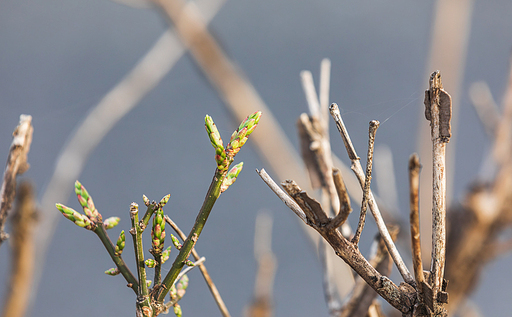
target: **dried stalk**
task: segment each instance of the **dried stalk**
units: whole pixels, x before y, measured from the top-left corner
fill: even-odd
[[[0,191],[0,247],[4,240],[8,239],[8,234],[4,232],[5,221],[7,217],[7,213],[11,209],[12,203],[15,197],[16,189],[16,176],[24,173],[29,167],[27,160],[27,155],[29,151],[32,140],[33,127],[31,122],[33,118],[29,115],[20,115],[20,120],[18,125],[13,132],[13,140],[11,144],[6,166],[3,177],[3,182]]]
[[[451,98],[449,94],[443,90],[440,72],[436,71],[430,76],[429,89],[425,94],[426,117],[431,123],[431,132],[433,148],[433,195],[432,199],[433,203],[432,217],[433,221],[431,274],[432,279],[431,283],[435,299],[443,284],[444,270],[446,258],[446,188],[445,159],[446,143],[448,143],[451,136],[450,119],[451,121]]]
[[[230,317],[230,314],[217,288],[208,272],[204,263],[200,263],[199,268],[208,287],[223,317]],[[170,225],[183,241],[185,241],[187,237],[181,229],[165,214],[164,218],[166,222]],[[191,253],[196,261],[199,261],[200,257],[194,247]]]
[[[27,309],[30,296],[30,281],[31,283],[34,267],[34,244],[33,233],[37,218],[35,202],[35,197],[32,186],[28,182],[24,182],[19,185],[17,200],[17,207],[12,216],[12,237],[10,241],[12,248],[11,272],[8,290],[5,300],[2,316],[9,317],[24,317]]]
[[[367,163],[365,181],[363,191],[363,197],[362,201],[359,221],[357,229],[355,234],[351,242],[357,246],[359,242],[360,236],[364,227],[367,207],[368,198],[370,190],[373,158],[374,147],[375,137],[376,131],[380,124],[379,121],[372,120],[369,125],[369,136],[367,156]]]
[[[252,317],[269,317],[273,316],[272,292],[277,262],[276,258],[271,249],[272,231],[272,218],[268,213],[259,212],[256,219],[255,230],[254,249],[255,257],[258,263],[258,269],[255,282],[253,299],[251,304],[248,308],[247,316]]]
[[[415,282],[402,259],[387,229],[381,214],[376,203],[372,193],[370,190],[369,195],[368,204],[373,215],[380,233],[381,234],[392,257],[400,273],[406,282],[414,286]],[[351,141],[340,114],[339,109],[337,104],[333,103],[330,107],[330,111],[336,123],[336,125],[341,135],[349,157],[352,162],[351,168],[354,172],[362,188],[365,182],[365,178],[359,159]]]
[[[420,166],[418,155],[412,154],[409,160],[409,177],[410,199],[410,225],[412,245],[412,257],[415,276],[419,291],[421,296],[422,289],[421,285],[423,284],[424,280],[423,267],[421,255],[421,239],[420,234],[419,211],[419,175],[421,164]]]
[[[333,227],[333,228],[337,228],[344,223],[347,219],[352,210],[350,205],[350,201],[340,170],[333,168],[333,179],[339,199],[340,209],[338,213],[330,223],[329,225]]]

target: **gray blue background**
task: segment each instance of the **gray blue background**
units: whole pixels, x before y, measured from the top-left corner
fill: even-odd
[[[293,144],[297,146],[295,123],[299,115],[307,109],[299,78],[299,71],[309,68],[317,80],[321,58],[328,57],[332,60],[331,99],[339,104],[356,147],[363,154],[366,147],[367,123],[372,119],[387,120],[378,131],[377,143],[387,144],[393,151],[402,214],[407,215],[406,163],[410,153],[416,150],[416,130],[422,105],[434,5],[434,1],[227,1],[209,26],[228,54],[243,70],[277,118]],[[95,104],[128,72],[168,26],[161,14],[154,9],[137,9],[106,0],[45,1],[3,0],[0,4],[0,150],[5,161],[11,140],[10,136],[22,113],[33,115],[34,136],[29,158],[31,168],[22,178],[32,180],[40,194],[52,173],[57,155],[73,130]],[[226,139],[237,125],[217,95],[189,56],[184,56],[158,86],[106,136],[91,156],[80,179],[92,195],[99,210],[105,216],[121,216],[121,224],[111,233],[114,238],[120,230],[129,228],[128,208],[132,200],[142,205],[142,193],[156,201],[169,192],[172,198],[164,210],[184,229],[190,228],[201,205],[215,167],[213,150],[204,131],[204,114],[211,114]],[[197,246],[199,253],[207,258],[207,266],[233,316],[240,316],[251,298],[256,268],[253,252],[254,221],[259,210],[266,209],[274,216],[273,247],[278,263],[274,294],[276,316],[327,316],[321,286],[321,273],[311,245],[301,231],[296,218],[265,186],[253,170],[265,166],[249,142],[236,159],[245,162],[244,170],[234,186],[221,196]],[[113,265],[96,236],[61,218],[47,254],[43,275],[29,316],[134,316],[135,296],[121,277],[108,277],[102,273]],[[475,1],[460,103],[454,200],[461,198],[466,185],[477,176],[483,153],[490,145],[469,102],[468,89],[472,82],[484,79],[499,102],[506,86],[512,37],[512,1]],[[471,298],[490,316],[507,315],[512,308],[509,296],[510,279],[504,274],[512,262],[507,254],[488,266],[479,288]],[[198,271],[192,271],[189,290],[182,302],[184,316],[220,316]],[[0,300],[4,297],[9,265],[9,248],[4,244],[0,250]],[[345,160],[341,142],[332,129],[333,149]],[[131,244],[128,240],[125,253],[126,261],[132,265]],[[64,202],[78,209],[76,198]],[[365,239],[373,235],[371,223]]]

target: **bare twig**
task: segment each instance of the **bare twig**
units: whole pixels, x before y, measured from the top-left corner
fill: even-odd
[[[28,182],[24,182],[19,185],[17,200],[17,207],[12,218],[12,237],[10,241],[12,248],[12,260],[10,280],[7,294],[4,302],[3,317],[20,317],[24,316],[28,306],[27,304],[30,298],[30,282],[32,278],[34,265],[34,248],[33,231],[37,218],[33,188]]]
[[[350,200],[348,196],[342,176],[342,175],[339,169],[333,168],[333,178],[336,189],[340,202],[340,210],[334,218],[328,225],[334,227],[332,228],[337,228],[346,221],[348,217],[352,210],[350,204]]]
[[[425,94],[425,114],[427,119],[431,124],[431,131],[433,147],[433,205],[432,216],[433,220],[432,249],[432,260],[431,265],[432,281],[431,285],[433,289],[435,298],[442,288],[444,275],[446,244],[446,189],[445,156],[446,143],[448,143],[451,136],[450,122],[451,118],[451,98],[449,94],[443,90],[440,72],[436,71],[430,76],[429,87]]]
[[[369,136],[367,156],[367,163],[365,181],[363,191],[363,197],[362,201],[359,221],[357,229],[352,241],[357,247],[359,241],[365,222],[368,198],[370,190],[373,158],[374,147],[375,137],[376,131],[380,124],[379,121],[372,120],[369,125]]]
[[[422,286],[424,279],[422,260],[421,255],[421,243],[419,217],[419,174],[421,166],[417,154],[412,154],[409,160],[409,176],[410,198],[410,225],[412,245],[412,255],[415,277],[420,295],[421,299]]]
[[[496,133],[497,126],[499,125],[500,119],[500,115],[498,107],[491,93],[489,86],[484,82],[476,82],[471,85],[469,90],[469,94],[472,104],[475,109],[477,113],[481,123],[485,130],[488,137],[492,140],[494,140]]]
[[[272,293],[275,273],[277,261],[271,249],[272,233],[272,217],[267,213],[259,212],[256,219],[255,230],[254,251],[256,260],[258,261],[258,270],[255,283],[253,299],[251,304],[248,308],[248,317],[269,317],[273,315]]]
[[[400,273],[406,282],[412,285],[416,284],[402,259],[387,229],[384,221],[372,194],[370,190],[368,203],[375,220],[378,228],[395,263]],[[358,157],[353,146],[340,114],[339,109],[337,104],[333,103],[330,107],[330,111],[336,123],[336,125],[343,139],[348,155],[352,162],[352,166],[351,167],[358,179],[362,188],[365,182],[365,177]]]
[[[217,288],[208,272],[204,263],[200,263],[199,268],[212,295],[218,306],[221,313],[224,317],[229,317],[230,314]],[[165,215],[164,218],[166,222],[170,225],[183,241],[186,240],[187,237],[181,229],[177,225],[177,224],[173,222],[169,216]],[[197,261],[201,258],[194,247],[191,253],[196,261]]]
[[[13,140],[10,148],[6,166],[3,177],[3,182],[0,191],[0,247],[2,242],[8,238],[8,234],[4,232],[5,221],[7,217],[7,214],[10,209],[16,193],[16,176],[24,173],[29,167],[27,160],[27,155],[29,151],[32,140],[33,127],[31,122],[32,118],[30,115],[20,115],[20,120],[18,125],[13,132]]]

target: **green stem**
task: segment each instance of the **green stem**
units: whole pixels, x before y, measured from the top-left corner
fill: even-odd
[[[155,253],[154,256],[154,258],[156,262],[154,274],[154,284],[155,286],[160,284],[161,280],[161,273],[162,257],[161,253]]]
[[[220,189],[227,172],[227,169],[221,171],[217,168],[215,174],[209,188],[205,199],[192,229],[187,238],[184,242],[179,254],[176,258],[170,270],[162,282],[162,286],[158,292],[155,292],[155,298],[157,302],[162,303],[166,295],[176,279],[183,267],[185,262],[188,258],[205,224],[214,205],[221,192]]]
[[[115,247],[108,235],[102,223],[98,223],[98,224],[94,231],[97,235],[105,247],[107,251],[116,265],[119,270],[129,284],[136,294],[138,293],[138,283],[135,277],[130,270],[120,255],[116,255],[115,251]]]
[[[148,296],[148,290],[146,282],[146,275],[144,259],[142,240],[142,230],[139,224],[138,210],[135,210],[132,205],[131,215],[132,227],[130,231],[132,235],[134,244],[136,261],[137,265],[137,269],[139,282],[138,296]]]
[[[156,210],[154,202],[148,206],[147,210],[142,219],[143,227],[143,231],[147,226],[148,224],[150,219]]]

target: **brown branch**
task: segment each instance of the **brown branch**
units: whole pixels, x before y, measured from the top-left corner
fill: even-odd
[[[11,272],[9,286],[4,304],[3,312],[3,316],[8,317],[24,317],[30,297],[31,282],[34,268],[34,246],[33,231],[37,219],[35,203],[35,199],[32,186],[28,182],[24,182],[19,185],[17,200],[17,207],[14,212],[12,219],[12,236],[11,241],[12,251]]]
[[[4,230],[5,222],[8,212],[11,208],[16,192],[16,176],[24,173],[29,167],[27,160],[27,155],[29,151],[32,140],[33,127],[31,122],[33,118],[29,115],[20,115],[20,120],[18,125],[13,132],[13,140],[11,144],[7,161],[7,165],[4,172],[2,186],[0,190],[0,247],[2,242],[8,238],[8,234]]]
[[[419,157],[415,154],[412,154],[409,160],[409,176],[410,198],[410,225],[412,245],[412,255],[415,277],[420,294],[421,296],[421,286],[424,280],[423,268],[421,254],[421,243],[419,217],[419,175],[421,166],[419,161]]]
[[[379,121],[372,120],[369,125],[369,136],[367,156],[367,165],[366,170],[365,181],[363,191],[363,197],[362,201],[359,221],[357,229],[352,241],[357,247],[359,241],[365,222],[366,213],[369,194],[371,182],[372,166],[373,162],[374,144],[376,131],[380,124]]]
[[[363,279],[359,278],[357,280],[353,290],[347,302],[345,303],[337,316],[342,317],[352,317],[367,316],[369,309],[377,295],[377,294]],[[371,255],[369,263],[378,271],[383,275],[387,276],[391,273],[392,263],[384,241],[378,233],[371,248],[375,253]],[[394,240],[395,240],[398,234],[398,227],[390,228],[390,233]]]
[[[416,299],[416,292],[414,288],[408,284],[403,283],[398,287],[389,279],[381,274],[370,264],[353,244],[341,235],[339,231],[335,229],[329,229],[329,227],[318,223],[313,223],[306,221],[304,216],[303,221],[317,231],[331,246],[336,254],[342,259],[372,287],[376,292],[393,306],[403,313],[407,313],[411,311]],[[300,209],[299,205],[278,186],[269,186],[275,183],[263,169],[258,173],[264,182],[289,206],[293,206]],[[306,211],[298,212],[292,209],[297,214],[304,214]]]
[[[406,282],[412,285],[416,284],[415,283],[414,279],[411,275],[397,249],[386,227],[386,226],[374,197],[370,189],[368,203],[373,216],[375,220],[380,233],[381,234],[392,257],[400,273]],[[364,187],[365,177],[359,159],[350,139],[349,135],[344,124],[339,111],[338,105],[334,102],[330,107],[330,112],[336,123],[338,129],[344,142],[348,155],[352,162],[352,166],[351,167],[359,181],[361,187]]]
[[[213,297],[223,317],[230,317],[229,312],[219,292],[209,274],[204,263],[201,262],[198,266]],[[181,229],[177,225],[177,224],[173,222],[169,216],[165,215],[164,218],[166,222],[167,222],[184,242],[188,238]],[[191,252],[192,255],[196,261],[199,261],[201,258],[194,247]]]
[[[350,200],[343,180],[342,175],[339,169],[333,168],[333,179],[339,199],[340,209],[337,214],[334,218],[329,224],[332,228],[337,228],[345,222],[352,211],[350,204]]]

